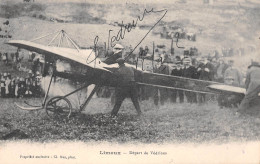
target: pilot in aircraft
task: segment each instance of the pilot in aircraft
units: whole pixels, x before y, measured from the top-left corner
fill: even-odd
[[[116,101],[113,109],[111,113],[111,116],[116,116],[119,110],[121,105],[125,98],[129,96],[131,99],[137,111],[138,115],[141,115],[142,112],[141,111],[138,100],[138,93],[135,81],[135,75],[134,68],[125,66],[124,61],[125,63],[125,60],[121,58],[120,58],[115,61],[118,63],[119,67],[119,69],[115,72],[118,77],[120,82],[119,83],[116,88],[115,93]]]
[[[122,58],[122,54],[124,47],[122,45],[118,44],[116,44],[113,48],[113,52],[110,54],[108,54],[108,58],[104,61],[104,63],[109,64],[115,64],[117,59]]]

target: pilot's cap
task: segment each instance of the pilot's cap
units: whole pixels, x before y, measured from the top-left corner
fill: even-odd
[[[121,44],[117,44],[112,48],[117,49],[124,49],[124,48]]]
[[[124,48],[122,45],[118,44],[117,44],[113,47],[113,51],[115,54],[118,53],[122,52]]]
[[[124,64],[125,60],[122,58],[120,58],[115,61],[120,65]]]

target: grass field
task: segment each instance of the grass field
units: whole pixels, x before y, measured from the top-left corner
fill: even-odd
[[[54,120],[49,118],[46,114],[44,110],[36,112],[34,111],[22,111],[15,106],[14,102],[22,103],[23,99],[0,99],[0,135],[2,136],[18,128],[29,136],[28,141],[48,142],[60,140],[79,141],[104,141],[116,143],[188,143],[203,143],[207,142],[220,143],[234,141],[255,141],[259,140],[260,134],[260,118],[255,116],[243,115],[236,113],[236,109],[220,109],[215,103],[202,105],[190,104],[169,104],[159,107],[155,107],[152,101],[145,101],[141,102],[141,107],[144,112],[144,117],[136,117],[136,112],[130,100],[125,101],[120,109],[119,116],[114,119],[110,118],[109,112],[111,111],[112,107],[109,99],[99,98],[93,98],[86,110],[81,113],[74,116],[69,119],[59,119]],[[32,104],[40,104],[41,99],[27,99]]]

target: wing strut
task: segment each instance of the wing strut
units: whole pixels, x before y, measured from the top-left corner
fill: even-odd
[[[101,86],[100,85],[96,85],[90,94],[85,101],[80,107],[80,111],[84,110],[90,101],[94,94]]]

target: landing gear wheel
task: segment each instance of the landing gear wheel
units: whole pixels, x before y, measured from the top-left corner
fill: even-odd
[[[57,96],[50,99],[46,102],[45,109],[48,116],[52,118],[59,117],[67,117],[69,118],[71,114],[72,108],[72,106],[69,100],[66,98],[62,96]]]

